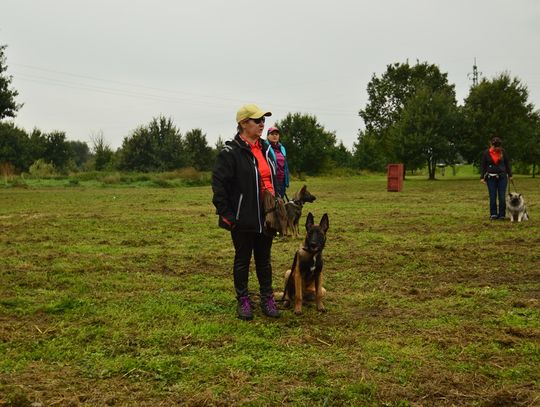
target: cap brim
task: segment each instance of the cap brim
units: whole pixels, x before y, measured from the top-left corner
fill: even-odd
[[[272,115],[272,113],[270,112],[265,112],[261,110],[249,116],[250,119],[257,119],[262,117],[265,116],[267,117]]]

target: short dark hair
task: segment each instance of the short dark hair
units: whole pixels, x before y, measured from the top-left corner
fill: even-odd
[[[495,147],[500,147],[502,145],[502,141],[498,136],[497,138],[496,136],[491,139],[491,144]]]

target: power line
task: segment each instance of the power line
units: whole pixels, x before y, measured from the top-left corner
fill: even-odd
[[[84,79],[130,87],[135,89],[118,89],[92,84],[83,84],[63,79],[53,78],[20,73],[15,75],[15,79],[20,78],[27,81],[54,86],[58,86],[114,95],[132,97],[149,100],[177,103],[186,102],[197,103],[202,105],[218,107],[229,107],[231,102],[240,104],[246,101],[227,97],[200,94],[182,91],[151,87],[144,85],[101,78],[48,69],[24,64],[12,64],[28,69],[51,73],[58,75]],[[284,105],[260,101],[268,105],[272,105],[284,110],[317,110],[322,114],[337,116],[349,116],[353,113],[356,117],[356,112],[352,113],[345,109],[332,109],[324,108],[321,110],[315,107],[304,106]],[[158,95],[140,91],[139,89],[146,89],[163,93],[182,95],[185,97],[180,98],[163,95]],[[313,100],[313,102],[324,102],[321,100]],[[211,101],[205,100],[196,100],[199,99],[211,99]],[[215,101],[220,99],[222,103]]]

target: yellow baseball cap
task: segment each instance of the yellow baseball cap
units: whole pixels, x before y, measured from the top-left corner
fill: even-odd
[[[270,116],[273,114],[270,112],[266,112],[262,110],[254,104],[246,104],[239,109],[236,115],[236,119],[237,123],[238,123],[246,119],[256,119],[260,118],[264,116]]]

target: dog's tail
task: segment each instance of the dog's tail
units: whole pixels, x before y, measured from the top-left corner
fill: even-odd
[[[298,253],[299,252],[296,252],[294,258],[293,263],[291,267],[291,272],[290,272],[286,282],[285,281],[285,285],[283,294],[282,301],[287,297],[292,300],[294,293],[294,283],[293,274],[295,270],[297,261]]]

